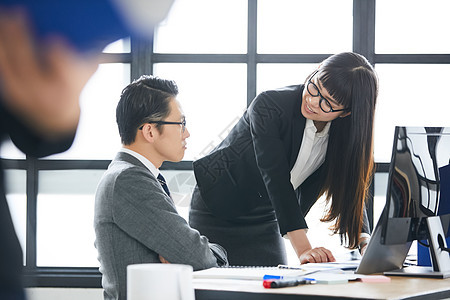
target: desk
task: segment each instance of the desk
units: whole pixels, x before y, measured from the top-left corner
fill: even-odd
[[[218,279],[194,279],[193,282],[196,296],[196,300],[204,300],[209,299],[222,300],[247,300],[256,299],[260,300],[273,299],[365,299],[441,299],[450,298],[450,278],[444,279],[435,279],[392,276],[390,283],[373,283],[351,282],[344,284],[327,285],[327,284],[306,285],[276,289],[265,289],[262,285],[262,281],[242,280]]]

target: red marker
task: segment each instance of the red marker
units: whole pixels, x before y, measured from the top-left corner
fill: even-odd
[[[266,288],[276,288],[289,287],[301,285],[306,284],[315,284],[316,282],[315,280],[311,279],[307,279],[301,278],[303,279],[289,279],[269,280],[264,280],[262,285]]]

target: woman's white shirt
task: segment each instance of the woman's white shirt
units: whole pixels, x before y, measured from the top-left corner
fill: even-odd
[[[313,120],[307,119],[303,135],[302,143],[300,149],[297,159],[291,171],[291,180],[294,190],[296,189],[312,174],[322,165],[325,159],[328,144],[329,130],[331,122],[327,123],[322,131],[318,133]]]

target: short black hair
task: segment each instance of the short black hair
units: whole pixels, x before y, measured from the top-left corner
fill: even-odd
[[[170,115],[170,100],[178,95],[178,88],[175,81],[160,78],[156,76],[148,75],[143,75],[123,89],[119,102],[116,109],[116,119],[122,144],[129,145],[135,141],[136,133],[139,127],[150,120],[155,121],[159,121]]]

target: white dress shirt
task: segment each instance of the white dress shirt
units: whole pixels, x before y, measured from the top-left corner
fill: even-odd
[[[125,148],[121,148],[121,150],[120,151],[131,155],[137,159],[145,165],[151,172],[155,177],[156,178],[158,178],[158,176],[160,173],[159,169],[158,169],[146,158],[140,154],[132,150]]]
[[[318,133],[313,120],[307,119],[303,135],[303,139],[297,159],[291,171],[291,180],[294,190],[298,188],[302,183],[322,165],[325,159],[328,144],[329,130],[331,122],[327,123],[322,131]]]

